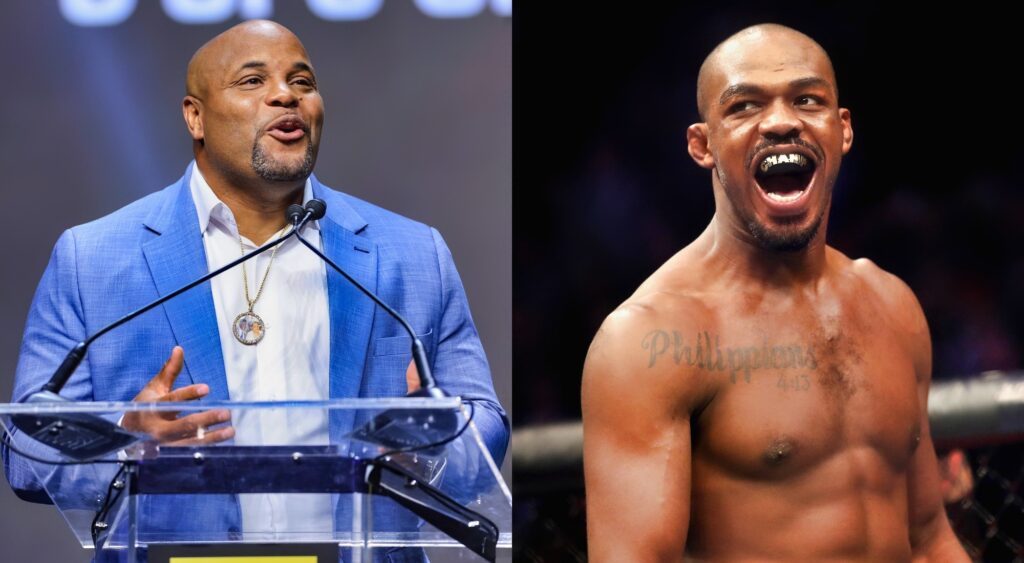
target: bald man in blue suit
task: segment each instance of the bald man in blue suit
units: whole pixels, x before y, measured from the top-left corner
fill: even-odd
[[[127,313],[209,272],[210,267],[191,181],[195,169],[237,218],[238,235],[254,241],[266,240],[284,225],[283,208],[313,196],[326,201],[327,215],[317,223],[323,251],[354,278],[407,318],[425,346],[438,386],[475,404],[475,422],[493,459],[500,465],[508,442],[509,422],[495,395],[488,366],[452,256],[437,230],[321,185],[312,174],[323,116],[311,63],[296,36],[273,22],[256,21],[240,24],[206,44],[192,59],[183,110],[197,157],[179,181],[104,218],[67,230],[59,239],[31,306],[18,365],[13,400],[18,402],[42,387],[74,344]],[[231,400],[213,290],[207,282],[97,340],[61,395],[77,401],[130,401],[151,387],[169,352],[180,345],[173,388],[207,400]],[[327,269],[326,286],[329,326],[328,398],[405,396],[411,343],[399,324],[338,274]],[[184,517],[174,507],[174,496],[151,501],[167,503],[167,509],[151,506],[149,526],[171,530],[240,529],[240,510],[235,496],[211,496],[187,501],[202,503]],[[4,448],[5,473],[14,490],[25,499],[46,501],[42,486],[26,461]],[[46,477],[46,490],[73,490],[83,477],[72,469],[55,469]],[[391,550],[381,556],[390,561],[421,560],[421,551]],[[332,439],[347,431],[358,421],[331,420]]]

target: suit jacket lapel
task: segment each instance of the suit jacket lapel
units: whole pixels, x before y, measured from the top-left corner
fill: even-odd
[[[358,396],[369,347],[375,304],[339,274],[326,265],[330,326],[330,398],[352,398]],[[337,194],[323,187],[312,177],[314,196],[327,202],[327,215],[319,222],[323,252],[371,292],[377,291],[377,249],[373,242],[359,234],[366,226],[366,222]]]
[[[189,185],[192,166],[188,170],[165,204],[146,220],[146,226],[158,236],[143,245],[144,253],[159,294],[164,295],[208,272],[207,258]],[[327,277],[330,329],[329,393],[331,398],[358,397],[369,346],[375,304],[328,266]],[[162,305],[176,339],[185,351],[185,370],[192,383],[206,383],[210,388],[209,400],[229,400],[223,357],[210,285],[205,283]],[[359,234],[367,225],[366,221],[336,193],[323,187],[312,177],[314,197],[325,199],[328,214],[319,221],[323,252],[371,292],[377,292],[377,247],[371,240]]]
[[[192,166],[190,165],[177,190],[172,190],[165,205],[146,219],[146,226],[158,236],[143,244],[143,249],[152,277],[160,295],[165,295],[209,272],[203,239],[189,185]],[[205,383],[210,387],[209,400],[229,400],[228,391],[214,305],[209,281],[176,297],[162,306],[176,340],[184,349],[186,374],[192,383]],[[166,355],[170,351],[160,351]]]

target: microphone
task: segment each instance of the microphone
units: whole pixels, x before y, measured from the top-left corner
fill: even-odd
[[[20,414],[11,416],[14,426],[38,441],[59,451],[69,457],[79,460],[95,458],[123,449],[137,442],[149,438],[144,434],[129,431],[99,416],[84,414]],[[307,212],[299,206],[294,205],[288,208],[288,217],[293,229],[280,237],[174,291],[163,296],[109,324],[73,347],[50,379],[41,390],[24,399],[25,403],[51,403],[68,402],[58,394],[84,358],[89,346],[96,340],[112,330],[191,289],[252,258],[279,245],[296,234],[312,219],[313,211]],[[293,207],[299,207],[300,215],[293,219]]]
[[[451,435],[459,425],[455,413],[440,414],[430,410],[416,409],[391,409],[381,413],[362,427],[351,432],[348,436],[375,443],[391,448],[417,447],[438,442]],[[416,336],[409,322],[401,315],[352,277],[314,245],[309,242],[296,229],[295,236],[299,241],[398,322],[410,337],[412,354],[421,387],[406,396],[421,398],[441,398],[449,396],[435,383],[422,341]],[[296,205],[289,207],[288,214],[294,222],[308,216],[313,220],[321,219],[326,213],[326,203],[319,199],[311,199],[303,209]],[[438,448],[423,450],[428,453]]]
[[[288,220],[288,223],[294,227],[303,222],[306,214],[306,210],[303,206],[296,204],[291,204],[286,210],[286,216]],[[318,217],[312,217],[312,212],[310,212],[311,217],[309,218],[312,220],[318,219]]]

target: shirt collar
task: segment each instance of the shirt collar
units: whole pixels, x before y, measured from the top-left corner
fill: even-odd
[[[212,220],[233,233],[239,232],[232,211],[220,200],[206,181],[198,167],[197,163],[193,162],[193,167],[190,182],[191,194],[197,211],[200,233],[205,234],[209,228]],[[303,206],[313,198],[311,180],[307,178],[304,185]],[[318,221],[310,221],[306,227],[319,230]]]

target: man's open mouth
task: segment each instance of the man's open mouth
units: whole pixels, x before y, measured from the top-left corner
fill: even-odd
[[[756,183],[769,201],[781,204],[793,203],[800,199],[808,189],[816,169],[816,162],[808,156],[797,152],[788,152],[767,155],[759,161],[755,174]]]
[[[267,131],[271,136],[281,141],[286,142],[294,141],[302,138],[306,133],[306,126],[303,120],[297,116],[286,116],[273,122]]]

